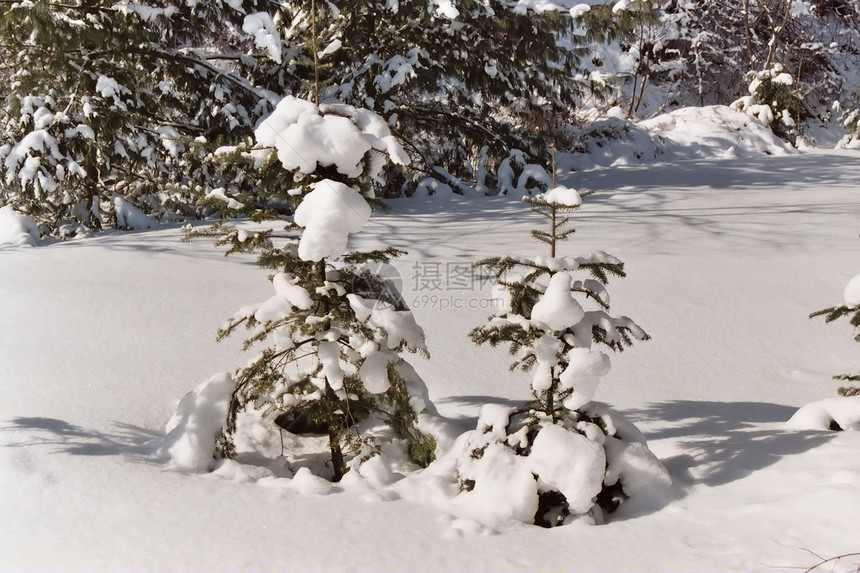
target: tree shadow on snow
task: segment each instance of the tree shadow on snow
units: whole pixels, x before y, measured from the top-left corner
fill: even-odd
[[[628,410],[623,413],[634,423],[648,423],[647,438],[650,444],[660,440],[673,440],[684,453],[662,460],[675,480],[686,486],[697,484],[716,486],[733,482],[769,466],[790,455],[800,454],[825,443],[834,437],[834,433],[814,433],[783,430],[771,425],[787,421],[797,409],[793,407],[768,403],[688,401],[682,400],[653,404],[641,409]]]
[[[42,417],[18,417],[11,420],[8,425],[0,426],[0,431],[9,432],[28,432],[24,440],[11,442],[4,445],[12,447],[54,446],[57,451],[73,455],[92,456],[125,456],[138,461],[150,461],[158,442],[163,436],[157,432],[129,424],[114,423],[114,431],[109,433],[83,428],[58,419]]]
[[[856,171],[857,158],[849,155],[843,156],[807,154],[793,154],[779,157],[772,156],[715,160],[711,159],[697,159],[681,160],[666,158],[667,163],[648,163],[627,167],[595,170],[579,173],[571,173],[568,177],[573,182],[581,181],[580,185],[600,191],[617,189],[620,179],[627,179],[628,183],[647,188],[663,188],[667,186],[667,174],[671,175],[671,186],[678,188],[711,187],[716,189],[747,188],[759,186],[790,187],[799,184],[825,186],[830,184],[851,185],[860,185],[860,172]]]
[[[803,237],[827,237],[827,229],[821,229],[821,219],[844,215],[860,208],[860,199],[850,191],[851,185],[860,185],[860,172],[855,169],[857,157],[836,157],[812,155],[793,155],[786,157],[777,157],[712,161],[691,160],[662,165],[643,165],[618,169],[602,169],[569,176],[572,185],[597,191],[587,203],[601,208],[577,214],[577,221],[600,223],[605,234],[612,231],[603,225],[622,225],[628,234],[633,229],[642,229],[636,240],[653,243],[655,249],[662,249],[661,240],[670,229],[680,228],[701,237],[729,237],[736,245],[749,244],[782,247],[795,244],[798,233],[786,233],[786,228],[802,229]],[[730,194],[730,198],[717,205],[710,200],[685,202],[685,197],[710,196],[721,191]],[[809,188],[824,188],[832,184],[845,190],[824,200]],[[767,193],[751,192],[762,189],[769,189]]]

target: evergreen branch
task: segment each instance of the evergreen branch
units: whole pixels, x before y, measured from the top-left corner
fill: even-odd
[[[584,294],[588,298],[594,300],[599,306],[605,310],[609,310],[610,306],[599,296],[593,291],[587,288],[583,287],[572,287],[571,290],[573,292],[578,292]]]
[[[623,263],[618,264],[608,263],[580,263],[580,269],[587,269],[594,278],[604,284],[608,283],[610,275],[621,278],[627,277],[626,276]]]
[[[370,262],[387,263],[394,259],[407,254],[405,251],[391,247],[385,249],[370,251],[349,253],[339,259],[348,264],[358,264]]]
[[[204,59],[200,57],[194,57],[183,54],[181,50],[165,50],[154,46],[152,52],[168,58],[175,58],[185,62],[203,67],[209,71],[222,78],[250,94],[265,101],[270,101],[270,94],[259,88],[252,86],[246,79],[241,79],[235,75],[223,71],[214,66]]]
[[[812,318],[821,316],[825,316],[825,322],[829,323],[842,317],[849,313],[852,309],[843,305],[844,306],[826,308],[812,313],[808,316]]]

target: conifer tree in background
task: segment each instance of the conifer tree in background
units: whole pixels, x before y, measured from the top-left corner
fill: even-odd
[[[844,108],[854,107],[849,94],[856,86],[843,72],[859,55],[857,41],[860,35],[860,5],[842,0],[816,0],[808,3],[786,0],[694,0],[689,2],[668,2],[661,5],[661,24],[656,27],[653,40],[646,45],[651,63],[653,84],[661,84],[667,107],[730,104],[757,115],[771,124],[779,137],[793,141],[801,130],[803,121],[814,118],[827,122],[833,101],[840,101]],[[762,115],[765,106],[774,108]]]
[[[77,225],[96,230],[111,213],[110,200],[115,195],[123,196],[147,213],[161,217],[169,213],[194,216],[195,196],[226,183],[204,158],[208,147],[240,141],[279,98],[273,94],[293,89],[286,48],[280,40],[260,43],[277,35],[269,13],[275,14],[279,3],[267,0],[193,2],[162,0],[145,3],[112,0],[56,2],[37,1],[0,4],[0,42],[3,46],[3,80],[0,89],[4,112],[0,119],[0,201],[35,217],[46,233],[74,233]]]
[[[387,162],[404,169],[410,160],[381,117],[370,110],[341,103],[319,103],[323,83],[319,74],[326,56],[317,41],[315,12],[311,12],[311,48],[314,60],[307,90],[313,101],[286,96],[255,130],[255,146],[238,148],[233,152],[277,172],[293,186],[288,196],[295,215],[286,220],[285,233],[251,232],[221,223],[202,233],[191,231],[188,236],[209,235],[230,246],[230,252],[260,252],[259,264],[276,272],[271,277],[276,294],[264,302],[241,309],[221,330],[218,337],[226,337],[243,325],[251,330],[245,349],[261,341],[270,344],[246,366],[238,370],[217,454],[233,458],[242,453],[236,444],[242,437],[241,415],[251,413],[263,424],[300,436],[327,435],[329,470],[316,469],[334,481],[381,452],[381,440],[403,442],[411,462],[425,467],[434,458],[435,440],[418,428],[420,415],[430,406],[422,380],[400,356],[404,351],[427,355],[424,336],[395,285],[377,271],[403,252],[392,248],[363,252],[347,252],[348,236],[361,230],[370,216],[374,200],[373,184]],[[256,211],[256,219],[273,219],[272,211]]]
[[[569,123],[583,95],[610,94],[608,74],[600,74],[599,58],[586,57],[598,43],[613,42],[634,61],[624,108],[632,115],[655,89],[663,106],[739,103],[746,110],[760,110],[778,100],[773,113],[775,129],[784,137],[795,136],[804,117],[828,117],[837,98],[848,120],[857,106],[842,70],[858,59],[858,4],[833,0],[812,2],[723,0],[716,2],[617,2],[573,8],[573,13],[510,0],[331,0],[318,7],[319,46],[328,57],[325,68],[313,70],[314,53],[308,42],[309,2],[302,0],[148,0],[0,2],[0,62],[4,81],[0,83],[0,201],[37,218],[44,233],[67,234],[111,224],[113,195],[120,195],[148,214],[163,217],[208,214],[233,198],[242,207],[283,207],[271,194],[285,189],[265,173],[220,167],[208,152],[243,141],[284,94],[307,97],[303,87],[314,73],[319,76],[323,104],[329,99],[372,110],[384,118],[413,161],[409,175],[390,162],[376,182],[379,194],[393,195],[444,188],[527,194],[547,183],[546,148],[553,141],[573,147]],[[751,95],[742,80],[746,72],[757,89]],[[197,201],[208,193],[210,205]]]
[[[844,291],[844,305],[828,308],[812,313],[810,317],[824,316],[828,323],[843,317],[847,317],[854,328],[854,340],[860,343],[860,274],[851,280]],[[843,396],[860,396],[860,385],[839,387],[838,393]],[[860,373],[852,375],[845,374],[834,376],[834,379],[854,383],[860,383]]]
[[[623,262],[601,251],[580,257],[563,256],[561,246],[573,233],[568,214],[579,209],[583,194],[569,188],[554,185],[547,193],[522,199],[549,223],[547,230],[532,230],[532,237],[547,246],[547,255],[531,257],[492,257],[475,264],[496,276],[496,293],[504,307],[484,325],[474,329],[470,335],[475,344],[506,345],[515,359],[510,368],[531,374],[531,390],[535,401],[519,407],[484,406],[477,430],[471,434],[458,461],[459,478],[465,490],[481,497],[500,492],[515,502],[497,501],[509,507],[510,517],[547,526],[558,525],[584,514],[601,521],[603,511],[610,512],[627,496],[635,494],[637,486],[633,476],[620,469],[628,463],[624,456],[637,456],[653,479],[666,479],[665,471],[648,449],[641,435],[631,424],[592,400],[599,381],[610,369],[610,360],[600,347],[620,351],[637,340],[646,340],[650,337],[631,319],[609,315],[608,276],[624,277]],[[510,466],[518,478],[510,480],[519,493],[511,493],[490,474],[494,465]],[[595,308],[586,311],[587,299]]]
[[[232,198],[245,208],[269,203],[278,181],[244,169],[221,168],[207,153],[242,141],[284,94],[306,97],[304,89],[313,74],[324,89],[319,97],[370,109],[381,115],[413,159],[413,177],[390,162],[376,185],[387,195],[447,185],[458,192],[521,189],[547,178],[528,164],[545,156],[547,142],[564,137],[565,124],[580,93],[601,87],[576,72],[591,31],[613,29],[594,15],[578,24],[586,30],[574,35],[575,19],[557,9],[537,12],[506,0],[407,1],[335,0],[317,6],[318,47],[328,56],[325,68],[313,68],[316,53],[309,43],[309,1],[242,0],[195,2],[180,0],[112,0],[57,2],[40,1],[0,4],[0,39],[4,46],[3,72],[8,79],[0,88],[6,113],[0,119],[0,201],[37,218],[44,232],[67,234],[100,227],[111,213],[110,200],[120,194],[146,213],[161,217],[177,212],[185,216],[199,215],[198,198],[210,193],[212,206],[222,208]]]
[[[386,194],[411,193],[423,178],[433,178],[459,192],[474,188],[493,193],[506,186],[497,173],[502,165],[513,166],[517,178],[528,162],[542,162],[549,142],[562,137],[564,126],[581,93],[598,88],[576,73],[585,50],[580,44],[586,38],[573,35],[574,21],[568,13],[551,10],[537,13],[505,0],[410,1],[332,0],[321,7],[321,45],[331,54],[324,72],[327,88],[322,96],[371,109],[384,118],[412,158],[416,178],[409,181],[394,167],[388,175]],[[293,24],[285,34],[291,41],[303,36],[309,24],[307,2],[285,2],[285,8]]]

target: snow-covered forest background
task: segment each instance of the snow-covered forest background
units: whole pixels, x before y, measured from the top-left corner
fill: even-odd
[[[0,570],[25,570],[657,570],[856,571],[860,564],[858,476],[860,271],[860,4],[851,0],[588,1],[546,0],[238,0],[78,1],[23,0],[0,4]]]

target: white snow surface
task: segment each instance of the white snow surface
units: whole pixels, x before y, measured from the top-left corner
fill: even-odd
[[[857,349],[848,324],[809,320],[808,313],[833,303],[857,271],[860,252],[856,223],[860,216],[860,151],[830,151],[779,156],[680,161],[578,173],[562,183],[595,192],[574,217],[577,234],[562,248],[564,257],[605,249],[626,262],[627,279],[610,281],[614,313],[632,316],[654,339],[616,355],[595,396],[635,422],[676,483],[669,497],[652,498],[649,484],[599,528],[577,523],[550,531],[522,525],[492,527],[454,512],[449,501],[458,487],[431,472],[386,478],[384,468],[367,469],[383,486],[356,476],[332,487],[301,468],[280,474],[261,466],[222,462],[214,473],[192,474],[174,471],[156,454],[177,399],[218,373],[244,364],[239,336],[215,344],[215,331],[237,308],[272,295],[268,274],[244,254],[226,259],[204,239],[184,245],[180,228],[162,227],[146,233],[110,233],[35,249],[1,249],[0,257],[0,571],[162,571],[166,570],[445,571],[792,571],[813,566],[819,558],[858,552],[856,525],[860,494],[860,433],[786,429],[785,423],[803,405],[836,396],[832,373],[857,370]],[[508,371],[508,355],[499,349],[471,346],[466,334],[490,315],[489,288],[449,289],[433,305],[411,281],[415,266],[435,261],[465,266],[482,257],[506,254],[533,257],[541,246],[528,240],[528,231],[542,223],[517,200],[478,197],[446,201],[436,198],[392,201],[392,212],[375,216],[355,240],[359,248],[391,245],[411,251],[395,264],[403,277],[404,294],[425,332],[432,360],[412,360],[445,422],[436,429],[447,449],[458,432],[473,429],[482,403],[508,408],[530,396],[530,376]],[[614,466],[608,443],[610,467],[629,474],[648,463],[632,454]],[[815,571],[854,571],[860,560],[848,556]]]

